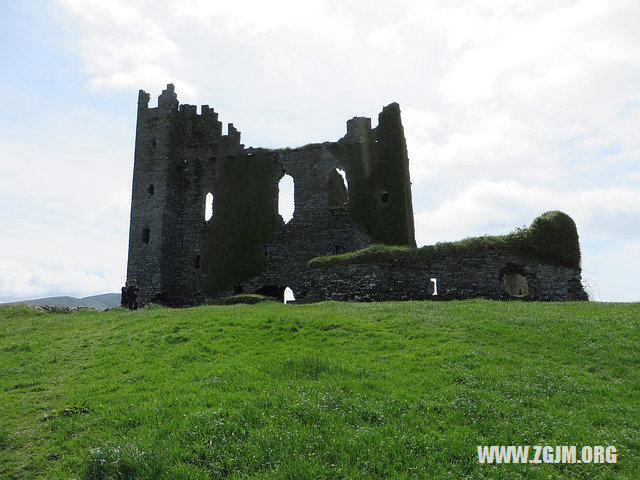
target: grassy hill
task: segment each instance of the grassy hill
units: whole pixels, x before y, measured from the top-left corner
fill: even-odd
[[[473,479],[640,478],[640,306],[636,304],[494,302],[475,300],[460,302],[419,302],[364,304],[327,303],[289,306],[268,302],[255,305],[214,306],[175,310],[160,308],[131,312],[123,310],[48,315],[25,307],[0,307],[0,479],[126,479],[287,478],[291,479],[432,478]],[[618,451],[617,464],[581,464],[479,465],[476,445],[614,445]]]
[[[0,305],[16,305],[20,304],[24,305],[43,306],[53,305],[59,307],[88,307],[103,310],[120,306],[121,295],[118,293],[106,293],[82,298],[78,298],[69,296],[50,297],[12,302]]]

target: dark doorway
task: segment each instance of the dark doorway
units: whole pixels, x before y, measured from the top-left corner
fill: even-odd
[[[281,302],[284,302],[284,294],[285,288],[274,285],[267,285],[257,290],[256,294],[268,296],[275,298]]]

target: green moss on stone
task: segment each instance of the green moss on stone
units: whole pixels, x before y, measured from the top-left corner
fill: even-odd
[[[391,245],[402,245],[415,246],[413,215],[407,149],[398,104],[393,103],[383,109],[379,116],[379,126],[373,131],[365,129],[359,132],[361,143],[356,143],[351,139],[343,139],[331,148],[333,154],[340,159],[349,179],[349,200],[348,209],[353,221],[376,242]],[[384,194],[387,201],[382,200]]]
[[[490,250],[505,250],[545,263],[576,268],[580,267],[580,253],[577,229],[572,219],[567,215],[558,211],[551,211],[543,214],[535,219],[529,228],[520,228],[509,234],[501,236],[485,236],[468,238],[455,242],[442,242],[434,245],[415,248],[404,246],[376,245],[358,251],[337,255],[318,257],[311,260],[308,265],[313,268],[321,268],[342,265],[368,263],[392,263],[410,265],[427,262],[448,257],[453,257]]]
[[[528,234],[526,240],[526,249],[535,255],[544,258],[553,258],[557,263],[570,266],[579,265],[581,259],[578,233],[575,223],[569,215],[559,211],[550,211],[541,215],[534,220],[528,230]]]
[[[278,166],[267,151],[254,151],[251,155],[247,154],[221,159],[216,170],[214,193],[214,212],[207,229],[203,263],[207,276],[207,292],[213,294],[226,289],[261,272],[266,266],[264,251],[264,244],[268,243],[276,229],[282,224],[277,209],[277,182],[279,177]]]

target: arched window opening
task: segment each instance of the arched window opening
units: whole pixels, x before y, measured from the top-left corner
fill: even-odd
[[[208,222],[211,218],[213,214],[213,206],[214,198],[212,193],[208,192],[206,195],[205,200],[205,221],[207,221]]]
[[[280,181],[278,186],[279,190],[278,205],[278,212],[286,224],[293,218],[295,208],[294,193],[294,183],[293,179],[289,174],[285,174]]]
[[[532,285],[533,278],[529,278],[529,275],[524,271],[522,267],[512,263],[508,263],[500,272],[501,287],[503,291],[508,297],[515,298],[529,299],[534,297],[535,293]]]
[[[341,207],[347,204],[348,200],[348,185],[346,179],[346,173],[340,169],[334,169],[329,173],[328,188],[328,192],[329,196],[328,201],[330,208],[334,208]]]
[[[149,244],[150,240],[150,229],[148,228],[144,228],[142,233],[143,233],[142,237],[143,243],[148,244]]]
[[[285,304],[295,302],[295,297],[293,292],[291,288],[290,287],[286,287],[284,291],[284,302]]]
[[[503,289],[509,296],[517,298],[524,298],[529,296],[529,283],[526,276],[515,272],[511,272],[503,275],[501,279],[501,285]]]
[[[201,257],[200,255],[196,255],[194,265],[195,263],[195,268],[198,269],[201,267]]]
[[[150,196],[154,195],[155,189],[154,185],[151,182],[148,187],[148,193]]]
[[[384,191],[381,194],[381,202],[385,204],[389,202],[389,196],[388,192]]]

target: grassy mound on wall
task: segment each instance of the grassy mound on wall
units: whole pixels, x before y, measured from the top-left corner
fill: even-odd
[[[560,211],[549,211],[537,217],[528,228],[520,228],[509,234],[501,236],[484,236],[464,239],[456,242],[443,242],[417,249],[403,246],[375,245],[362,250],[337,255],[318,257],[309,262],[310,267],[320,268],[338,265],[365,263],[386,263],[390,262],[408,264],[423,263],[450,256],[457,256],[494,249],[506,250],[546,263],[570,267],[580,267],[580,255],[579,240],[576,226],[571,217]]]
[[[257,274],[265,268],[264,244],[269,242],[274,232],[282,224],[277,208],[277,197],[278,167],[267,151],[258,151],[251,155],[245,154],[223,159],[216,170],[216,176],[214,210],[207,232],[203,265],[207,273],[207,287],[210,294],[232,287],[238,282]]]
[[[549,211],[536,218],[528,229],[525,241],[525,249],[531,254],[544,259],[550,259],[555,263],[568,266],[580,266],[580,252],[579,239],[575,223],[571,217],[561,211]]]

